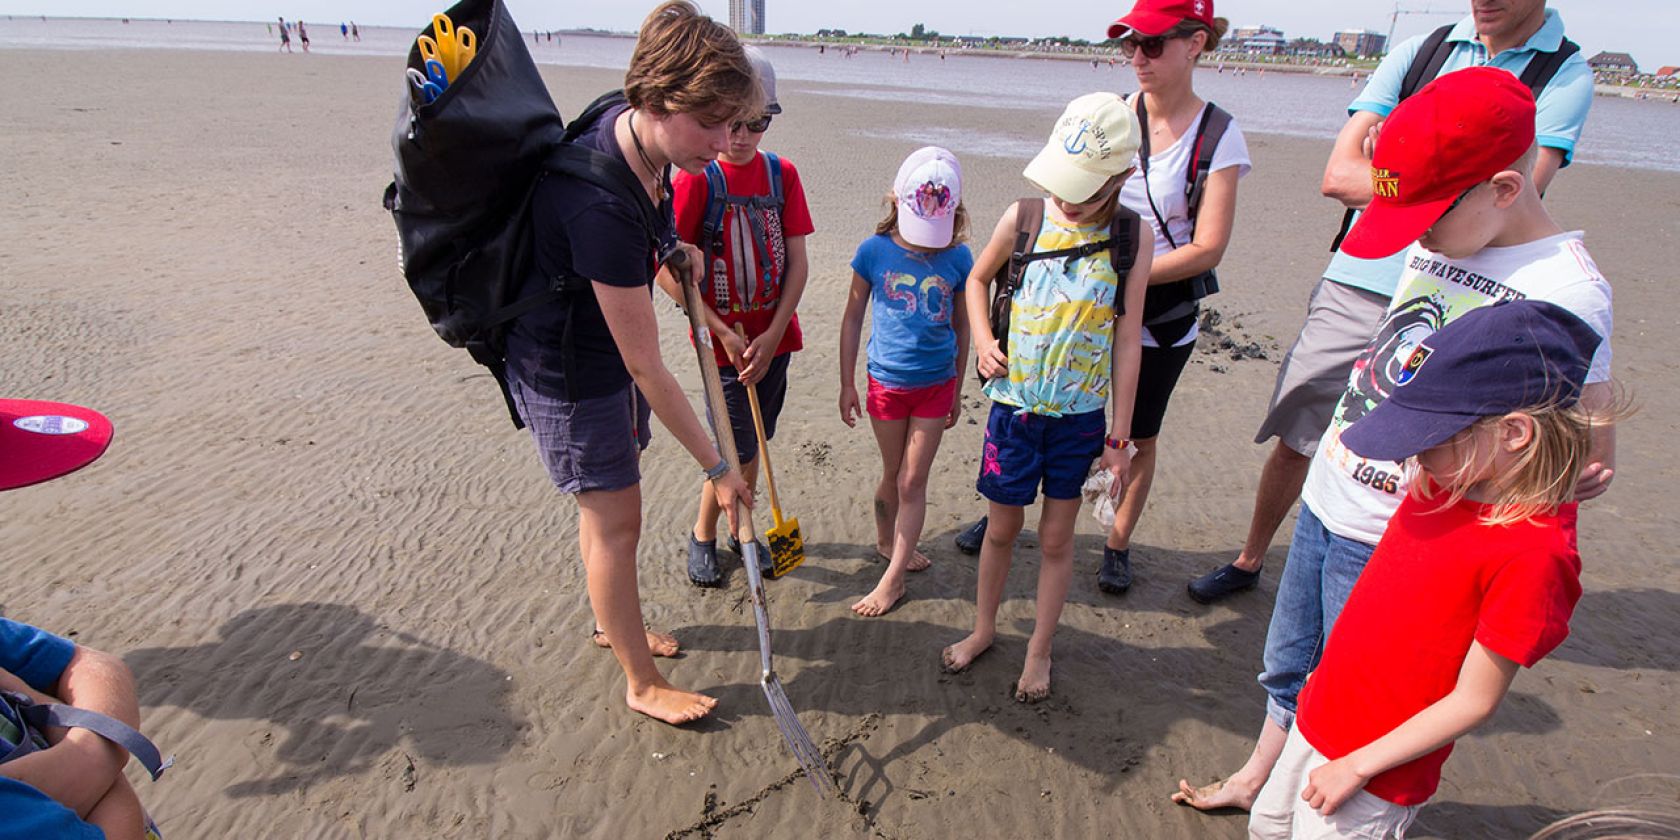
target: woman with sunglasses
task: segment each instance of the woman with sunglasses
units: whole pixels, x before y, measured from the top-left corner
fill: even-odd
[[[1109,38],[1119,37],[1121,53],[1132,65],[1141,91],[1129,98],[1145,133],[1138,157],[1138,175],[1127,180],[1120,194],[1121,204],[1141,215],[1154,234],[1154,254],[1144,310],[1143,348],[1129,436],[1136,448],[1131,474],[1106,543],[1097,585],[1111,595],[1125,592],[1131,584],[1130,540],[1146,504],[1157,462],[1157,443],[1170,396],[1194,349],[1198,333],[1199,297],[1213,290],[1212,275],[1229,243],[1235,215],[1238,181],[1252,168],[1244,137],[1234,122],[1226,124],[1222,134],[1210,127],[1228,122],[1230,117],[1195,94],[1193,74],[1202,56],[1213,51],[1228,27],[1226,19],[1214,17],[1212,0],[1139,0],[1131,11],[1108,28]],[[1207,172],[1196,171],[1208,151],[1204,144],[1213,144]]]

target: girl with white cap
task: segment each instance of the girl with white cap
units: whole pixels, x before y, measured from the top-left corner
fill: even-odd
[[[966,244],[967,213],[961,202],[962,180],[960,163],[948,150],[930,146],[914,151],[902,164],[895,179],[887,216],[858,248],[852,264],[854,275],[841,329],[839,408],[843,422],[854,427],[861,411],[855,369],[866,304],[871,312],[872,327],[868,350],[868,386],[866,406],[882,457],[883,471],[874,502],[878,553],[890,563],[875,589],[851,607],[864,618],[883,615],[905,595],[905,573],[926,569],[930,561],[916,549],[925,520],[927,479],[943,433],[957,423],[961,404],[961,370],[965,369],[969,330],[963,290],[974,260]]]
[[[993,643],[997,611],[1026,506],[1034,502],[1041,484],[1045,498],[1039,524],[1042,559],[1038,583],[1036,624],[1015,691],[1016,700],[1032,703],[1050,696],[1051,641],[1071,582],[1073,532],[1084,482],[1095,460],[1112,475],[1111,492],[1118,493],[1129,477],[1132,404],[1137,383],[1144,298],[1153,249],[1143,248],[1142,219],[1118,201],[1140,144],[1139,123],[1127,102],[1113,93],[1094,93],[1074,99],[1057,122],[1045,147],[1022,173],[1051,197],[1018,201],[1005,212],[969,276],[968,306],[979,373],[987,379],[983,392],[993,400],[977,488],[989,501],[988,522],[981,548],[975,631],[943,652],[945,668],[960,672]],[[1004,285],[996,300],[988,293],[995,276]]]

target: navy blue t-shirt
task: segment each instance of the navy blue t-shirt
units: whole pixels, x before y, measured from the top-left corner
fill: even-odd
[[[578,276],[614,287],[652,287],[657,255],[643,228],[638,209],[609,192],[579,179],[548,175],[538,185],[533,193],[531,216],[534,230],[535,270],[520,293],[527,295],[542,292],[556,276]],[[509,375],[548,397],[578,399],[609,395],[622,389],[632,381],[591,288],[568,293],[564,299],[519,318],[510,329],[506,350]],[[611,109],[596,123],[576,141],[623,160],[612,129],[625,107]],[[675,241],[674,222],[669,201],[658,212],[660,242]],[[567,383],[563,349],[567,328],[571,329],[573,382]]]

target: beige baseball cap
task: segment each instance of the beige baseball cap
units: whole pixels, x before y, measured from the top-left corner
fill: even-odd
[[[1071,203],[1082,203],[1090,199],[1108,180],[1132,167],[1141,141],[1141,130],[1135,113],[1119,94],[1098,91],[1073,99],[1056,123],[1045,147],[1023,170],[1024,176],[1059,199]]]

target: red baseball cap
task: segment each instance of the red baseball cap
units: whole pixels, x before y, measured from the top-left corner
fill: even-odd
[[[1138,0],[1128,14],[1115,21],[1108,29],[1108,38],[1118,38],[1134,30],[1145,36],[1156,36],[1164,34],[1184,20],[1193,20],[1214,28],[1213,0]]]
[[[105,453],[113,434],[112,423],[102,415],[85,407],[53,402],[0,399],[0,491],[28,486],[64,475],[86,466]]]
[[[1442,75],[1396,107],[1383,124],[1372,161],[1373,199],[1342,243],[1341,252],[1360,259],[1382,259],[1407,248],[1435,224],[1464,192],[1507,169],[1535,144],[1536,105],[1529,88],[1508,71],[1487,67],[1474,67]]]

